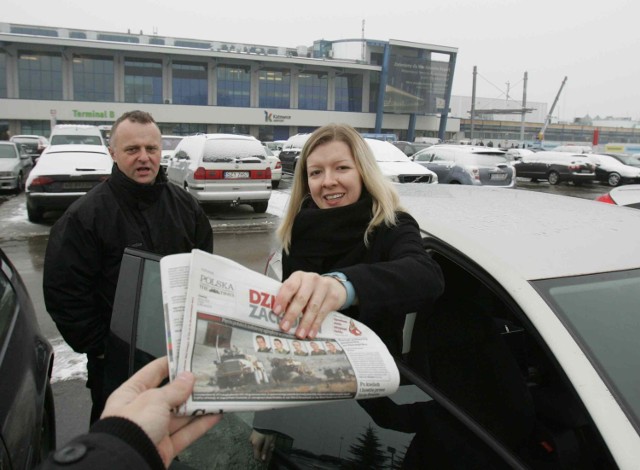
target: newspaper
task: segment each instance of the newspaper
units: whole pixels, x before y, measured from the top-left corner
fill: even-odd
[[[368,327],[338,312],[331,312],[324,321],[316,338],[300,340],[294,336],[295,324],[288,335],[279,329],[279,318],[272,310],[281,283],[226,258],[194,249],[191,253],[165,256],[160,262],[162,291],[171,381],[181,371],[191,371],[196,377],[194,392],[177,413],[188,415],[240,411],[254,411],[304,405],[332,400],[376,398],[394,393],[399,385],[399,373],[394,360],[379,337]]]

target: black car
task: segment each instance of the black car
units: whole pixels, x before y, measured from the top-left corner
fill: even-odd
[[[35,165],[42,152],[49,146],[49,142],[46,137],[37,135],[17,135],[11,137],[10,140],[20,147],[22,147],[26,153],[30,156],[34,165]]]
[[[249,441],[255,413],[230,413],[213,429],[180,455],[181,463],[200,468],[287,469],[326,468],[460,468],[490,469],[533,468],[614,468],[598,434],[560,369],[531,325],[516,323],[512,306],[488,275],[471,267],[448,247],[428,238],[423,241],[445,273],[446,291],[430,315],[408,315],[405,323],[403,354],[395,359],[402,377],[398,391],[389,397],[370,400],[348,400],[286,409],[271,430],[275,433],[275,451],[269,463],[255,461]],[[114,307],[107,353],[109,364],[119,364],[111,371],[120,383],[153,357],[166,354],[158,256],[127,248],[123,259]],[[332,379],[328,373],[325,379],[329,387]]]
[[[289,138],[283,145],[282,149],[279,154],[278,157],[281,161],[283,172],[293,174],[299,159],[302,148],[310,136],[311,134],[305,133],[307,134],[297,134]]]
[[[516,176],[529,178],[533,181],[542,180],[547,180],[551,185],[555,185],[561,182],[570,181],[576,184],[595,181],[595,170],[596,166],[590,159],[588,154],[578,154],[566,152],[550,151],[546,151],[523,156],[519,161],[514,162],[513,166],[516,170]]]
[[[55,448],[55,416],[53,396],[50,381],[53,364],[53,348],[40,332],[33,305],[22,279],[3,251],[0,250],[0,435],[0,469],[30,469],[46,457],[49,452]]]

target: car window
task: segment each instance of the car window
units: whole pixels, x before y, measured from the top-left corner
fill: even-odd
[[[640,368],[640,351],[637,346],[638,340],[636,333],[640,328],[640,317],[638,313],[638,292],[640,292],[640,270],[627,271],[599,274],[572,278],[552,279],[534,282],[539,290],[579,341],[583,350],[600,372],[602,377],[636,426],[640,428],[640,376],[636,373]]]
[[[163,137],[162,140],[162,149],[165,150],[174,150],[181,141],[183,139],[179,138],[175,138]]]
[[[472,164],[475,164],[481,166],[495,166],[495,165],[508,163],[507,157],[500,155],[471,154],[468,157],[467,161]]]
[[[16,148],[14,145],[0,145],[0,158],[15,158],[17,157]]]
[[[265,160],[266,155],[263,147],[258,141],[254,141],[241,139],[210,139],[205,143],[202,162],[218,162],[223,163],[232,162],[236,160],[245,160],[250,159]]]
[[[414,160],[417,161],[425,161],[427,162],[431,160],[433,154],[430,152],[420,152],[414,155]]]

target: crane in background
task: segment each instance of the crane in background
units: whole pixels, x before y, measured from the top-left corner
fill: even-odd
[[[568,78],[565,76],[560,87],[543,125],[539,132],[538,131],[537,139],[539,147],[542,148],[542,143],[544,139],[544,134],[547,128],[550,123],[552,116],[552,114],[558,101],[563,88]]]

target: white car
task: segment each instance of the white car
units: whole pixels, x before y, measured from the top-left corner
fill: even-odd
[[[596,199],[598,201],[621,206],[625,206],[636,209],[640,209],[640,184],[633,184],[616,187],[607,193],[600,196]]]
[[[175,154],[175,149],[179,143],[183,138],[183,136],[166,135],[162,135],[162,148],[160,165],[162,170],[166,173],[168,164],[170,160]]]
[[[33,166],[30,155],[24,151],[24,149],[17,144],[12,142],[0,141],[0,190],[9,190],[18,193],[24,189],[24,181],[28,176]]]
[[[438,177],[434,172],[413,161],[401,150],[392,144],[388,142],[375,139],[365,138],[365,142],[369,145],[382,172],[387,178],[393,182],[400,183],[438,183]]]
[[[270,148],[263,143],[266,155],[266,159],[271,169],[271,180],[273,189],[278,189],[279,185],[282,178],[282,165],[280,160],[274,152]]]
[[[40,222],[45,212],[51,210],[64,210],[75,201],[95,186],[109,177],[111,173],[113,162],[106,147],[102,145],[53,145],[49,147],[41,154],[37,164],[30,173],[26,183],[26,194],[28,219],[33,222]]]
[[[608,155],[598,154],[588,154],[588,158],[595,164],[595,180],[606,183],[610,186],[617,186],[621,184],[640,183],[640,168],[624,164],[618,159]]]
[[[221,204],[235,206],[239,204],[247,204],[252,206],[255,212],[260,213],[266,212],[271,194],[271,170],[266,159],[266,153],[260,141],[250,136],[230,134],[200,134],[184,137],[175,150],[175,156],[168,162],[167,177],[170,182],[183,188],[190,193],[202,204]]]
[[[293,408],[279,429],[308,454],[330,448],[329,430],[339,430],[348,446],[363,439],[353,428],[366,428],[377,437],[379,448],[406,449],[394,458],[406,468],[421,468],[427,461],[435,468],[506,468],[637,469],[640,458],[640,353],[637,343],[640,332],[640,246],[637,242],[640,220],[636,212],[582,199],[523,190],[457,185],[398,185],[402,205],[418,220],[425,247],[442,268],[446,291],[430,311],[405,322],[403,356],[396,359],[404,384],[388,401],[360,402],[367,413],[358,412],[357,406],[322,405],[315,408]],[[268,268],[269,274],[279,279],[279,259],[274,255]],[[313,438],[295,425],[304,417],[305,428],[314,429]]]

